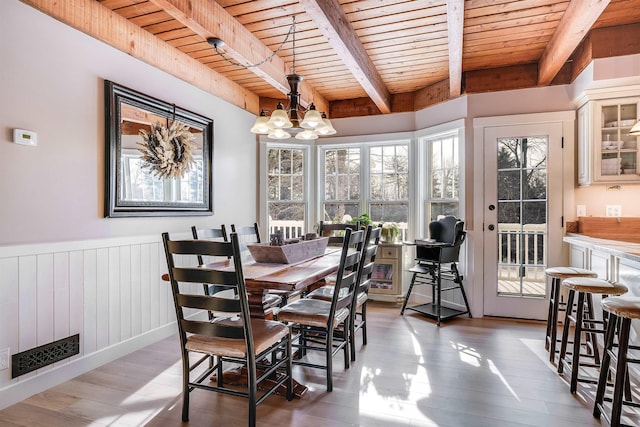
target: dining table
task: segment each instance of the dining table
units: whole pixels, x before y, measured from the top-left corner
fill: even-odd
[[[265,306],[265,294],[271,290],[289,292],[304,291],[311,285],[321,282],[326,278],[337,271],[340,263],[341,247],[328,246],[323,254],[294,264],[284,264],[257,262],[247,253],[243,258],[242,262],[246,288],[251,316],[255,318],[273,318],[272,312]],[[202,268],[221,271],[234,271],[233,260],[225,259],[225,260],[204,264]]]

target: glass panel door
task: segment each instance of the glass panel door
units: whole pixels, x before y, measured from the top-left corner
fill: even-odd
[[[511,126],[485,129],[485,196],[486,211],[484,229],[485,239],[485,314],[503,316],[541,319],[545,317],[547,291],[544,272],[551,256],[559,256],[561,233],[561,200],[562,182],[561,125],[545,124],[539,125]],[[555,241],[554,249],[551,254],[549,241]]]

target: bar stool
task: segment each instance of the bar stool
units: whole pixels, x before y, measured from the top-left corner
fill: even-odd
[[[603,320],[595,319],[593,307],[593,295],[596,294],[605,297],[612,295],[616,296],[624,294],[628,291],[626,286],[599,278],[583,277],[566,278],[561,285],[568,289],[567,306],[557,371],[561,375],[566,367],[571,371],[570,388],[571,393],[575,393],[577,389],[577,383],[581,382],[593,384],[597,383],[596,378],[579,377],[580,366],[600,369],[600,360],[596,337],[597,333],[604,335],[607,324],[607,315],[603,311]],[[589,334],[591,347],[591,354],[581,352],[582,346],[581,342],[583,333]],[[567,346],[569,339],[571,322],[574,326],[573,349],[571,355],[567,354]],[[588,356],[593,358],[593,363],[580,362],[581,356]],[[577,293],[577,302],[575,301]]]
[[[621,425],[622,407],[625,405],[640,408],[640,404],[631,401],[628,367],[629,363],[640,364],[640,359],[628,357],[628,350],[640,350],[640,346],[629,344],[631,319],[640,319],[640,297],[622,296],[616,296],[603,299],[601,303],[603,310],[610,314],[605,337],[605,347],[595,400],[593,415],[598,419],[602,415],[607,419],[612,427],[617,427]],[[608,382],[608,378],[611,373],[615,378],[611,397],[605,397],[605,393]],[[605,411],[604,401],[612,402],[610,414]],[[618,337],[617,354],[614,350],[616,333]],[[613,358],[615,367],[610,366]]]
[[[546,334],[545,349],[549,351],[550,355],[550,362],[555,364],[556,345],[558,341],[557,334],[558,314],[565,311],[566,304],[560,301],[560,284],[563,279],[574,277],[597,277],[597,274],[589,270],[575,267],[552,267],[545,270],[546,275],[551,278],[551,288],[546,329]]]

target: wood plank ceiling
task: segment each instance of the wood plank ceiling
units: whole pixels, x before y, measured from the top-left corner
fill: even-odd
[[[292,71],[294,55],[292,36],[283,44],[295,15],[295,72],[304,77],[301,93],[303,106],[313,102],[333,118],[416,110],[468,93],[568,83],[594,58],[640,53],[640,0],[347,0],[58,0],[21,0],[64,22],[255,113],[261,108],[272,109],[277,99],[285,99],[289,88],[285,76]],[[258,63],[276,50],[278,54],[259,67],[249,69],[231,64],[220,57],[207,41],[207,37],[218,37],[226,43],[221,49],[228,58],[243,64]],[[108,21],[109,29],[100,30],[85,21],[97,20],[97,14]],[[135,45],[153,48],[159,43],[163,49],[154,52],[141,52]],[[165,63],[153,56],[177,53]],[[212,72],[203,83],[201,64]],[[186,67],[194,67],[198,71],[183,76]],[[232,89],[223,92],[216,85],[225,85]],[[132,35],[131,28],[144,30]]]

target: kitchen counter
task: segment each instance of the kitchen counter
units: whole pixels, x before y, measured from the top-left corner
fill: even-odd
[[[564,242],[594,250],[596,250],[636,262],[640,263],[640,244],[592,237],[580,234],[567,234],[563,239]]]

